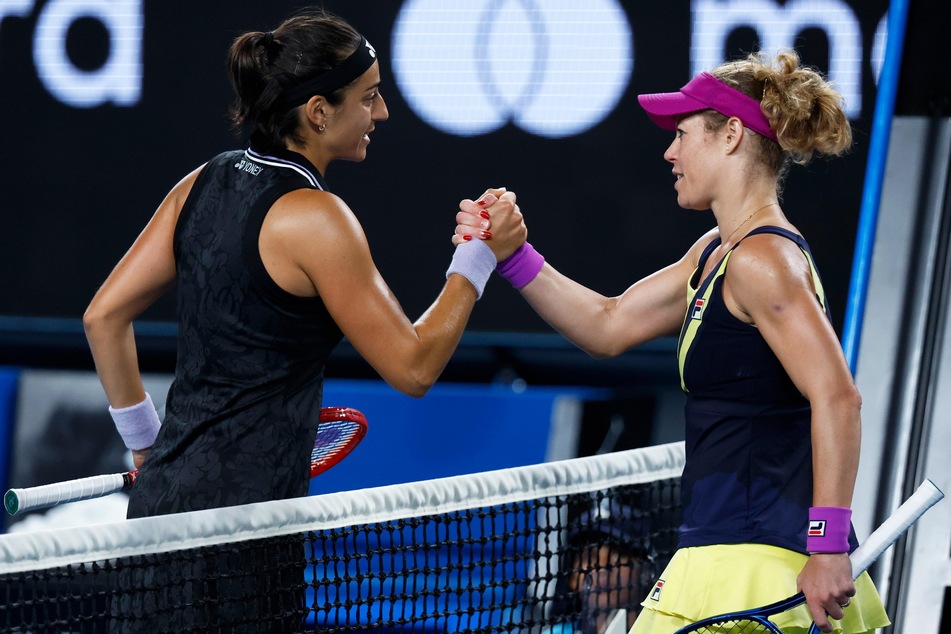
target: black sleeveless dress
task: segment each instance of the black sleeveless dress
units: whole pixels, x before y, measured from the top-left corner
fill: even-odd
[[[258,250],[259,231],[272,204],[287,192],[303,188],[323,188],[320,174],[303,156],[284,150],[266,155],[251,150],[224,153],[211,160],[201,172],[180,214],[174,237],[177,278],[178,348],[175,377],[166,402],[166,414],[161,430],[130,497],[129,518],[220,507],[307,495],[309,483],[309,458],[319,419],[325,361],[342,336],[320,298],[301,298],[285,292],[267,275]]]

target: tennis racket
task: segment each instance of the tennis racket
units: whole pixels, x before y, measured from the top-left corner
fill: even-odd
[[[4,496],[4,506],[9,514],[14,515],[21,512],[46,508],[66,503],[101,497],[133,488],[139,472],[134,470],[129,472],[94,476],[34,487],[7,490]],[[366,417],[357,409],[338,407],[326,407],[321,410],[319,424],[311,457],[310,477],[313,477],[333,467],[346,457],[363,439],[367,431]]]
[[[931,480],[925,480],[911,497],[907,500],[868,537],[850,556],[853,580],[863,572],[933,505],[945,496]],[[759,608],[714,616],[697,622],[679,630],[673,634],[784,634],[769,618],[794,608],[806,602],[804,595],[800,593],[777,602]],[[813,623],[808,634],[819,633],[818,627]]]

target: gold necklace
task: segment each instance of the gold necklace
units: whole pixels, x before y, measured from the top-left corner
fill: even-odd
[[[757,214],[764,209],[770,206],[779,203],[774,201],[767,204],[757,209],[744,219],[730,234],[721,244],[725,244],[729,242],[733,235],[750,220]]]

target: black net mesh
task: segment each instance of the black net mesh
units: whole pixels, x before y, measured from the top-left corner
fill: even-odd
[[[635,609],[673,552],[679,514],[679,478],[663,478],[648,482],[613,486],[594,491],[553,496],[464,509],[286,534],[156,553],[136,554],[49,568],[0,575],[0,631],[17,632],[597,632],[615,608]]]

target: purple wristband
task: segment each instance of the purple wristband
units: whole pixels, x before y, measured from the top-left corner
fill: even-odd
[[[535,250],[527,241],[521,245],[513,254],[498,263],[496,270],[500,275],[511,283],[514,288],[521,289],[533,280],[540,273],[545,261],[544,257]]]
[[[849,549],[849,542],[851,509],[839,507],[810,507],[806,547],[809,554],[820,553],[847,553]]]

